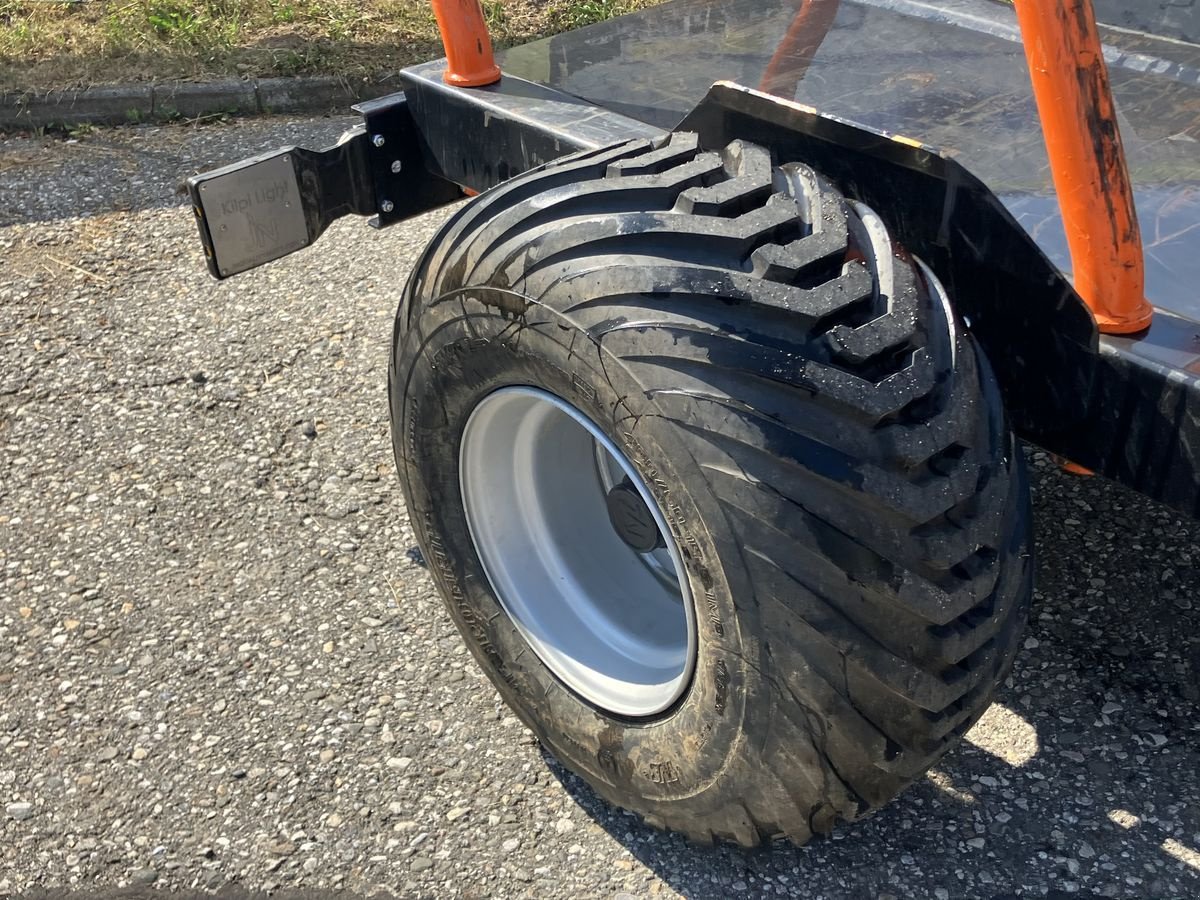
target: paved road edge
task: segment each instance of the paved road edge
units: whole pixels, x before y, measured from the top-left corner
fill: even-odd
[[[0,129],[28,129],[51,126],[110,125],[171,121],[220,114],[288,114],[346,111],[351,104],[398,90],[398,80],[393,76],[372,80],[348,79],[337,76],[315,76],[307,77],[258,79],[254,80],[226,79],[204,82],[133,83],[51,91],[18,90],[0,93]]]

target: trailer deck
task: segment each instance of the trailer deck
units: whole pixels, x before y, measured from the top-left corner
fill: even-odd
[[[669,129],[700,102],[715,80],[730,80],[890,134],[908,135],[956,160],[988,186],[1058,268],[1069,274],[1071,262],[1013,8],[991,0],[843,0],[831,23],[801,22],[801,0],[680,0],[511,50],[500,56],[504,73],[536,81],[629,118]],[[1200,510],[1196,471],[1200,462],[1200,124],[1200,45],[1103,26],[1101,31],[1145,245],[1147,296],[1157,311],[1151,329],[1135,336],[1099,336],[1099,365],[1086,391],[1089,427],[1067,429],[1046,444],[1093,469],[1196,515]]]
[[[1070,262],[1019,33],[1011,7],[988,0],[843,0],[828,33],[811,54],[804,40],[780,58],[781,41],[801,6],[798,0],[681,0],[510,50],[500,55],[504,73],[543,83],[602,107],[669,130],[696,105],[716,80],[734,81],[882,131],[912,136],[959,161],[997,194],[1056,264],[1069,273]],[[1157,309],[1200,323],[1200,45],[1101,28],[1146,246],[1147,293]]]
[[[464,88],[447,84],[444,59],[402,71],[403,92],[358,107],[365,121],[336,148],[316,153],[291,148],[193,178],[189,181],[212,273],[223,278],[312,243],[332,218],[353,212],[386,226],[458,197],[463,189],[482,192],[519,173],[575,151],[684,128],[697,131],[710,150],[739,137],[770,146],[779,156],[811,162],[850,196],[877,208],[906,247],[924,257],[946,284],[997,370],[1012,425],[1023,438],[1195,516],[1200,514],[1200,45],[1108,27],[1101,32],[1145,247],[1146,296],[1156,311],[1149,329],[1130,335],[1102,335],[1069,280],[1071,260],[1020,34],[1012,8],[995,0],[677,0],[637,13],[508,50],[499,57],[504,76],[493,84]],[[288,153],[306,223],[286,208],[266,217],[294,222],[286,240],[260,236],[253,251],[236,216],[224,225],[225,206],[272,193],[277,156]],[[1115,229],[1116,216],[1097,216],[1096,229]]]

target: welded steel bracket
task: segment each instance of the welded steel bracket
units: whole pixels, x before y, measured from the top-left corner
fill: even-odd
[[[211,274],[221,280],[312,245],[336,218],[351,214],[373,216],[372,225],[387,225],[462,197],[461,188],[427,171],[416,129],[402,92],[361,105],[365,123],[346,132],[335,146],[322,150],[288,147],[188,178],[187,186]]]
[[[351,214],[370,216],[373,227],[384,227],[462,198],[464,186],[478,192],[536,166],[571,153],[629,139],[663,134],[660,129],[593,106],[554,89],[509,76],[494,86],[466,90],[446,83],[444,60],[406,69],[401,75],[406,91],[354,106],[364,123],[345,134],[336,146],[323,150],[288,147],[189,178],[187,184],[211,274],[220,280],[310,246],[336,218]]]
[[[363,116],[366,136],[366,160],[372,192],[372,227],[384,227],[462,198],[463,192],[458,183],[448,180],[427,167],[422,130],[414,120],[409,98],[402,92],[359,104],[352,108]]]

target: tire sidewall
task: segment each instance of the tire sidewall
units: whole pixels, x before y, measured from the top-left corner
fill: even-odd
[[[651,812],[656,801],[676,801],[706,793],[727,767],[751,718],[766,711],[754,687],[762,662],[751,611],[733,607],[732,596],[752,596],[749,580],[722,512],[681,440],[620,364],[564,316],[507,290],[477,288],[458,291],[412,309],[411,327],[397,329],[390,377],[394,449],[417,541],[453,617],[470,648],[503,697],[552,752],[614,802]],[[567,401],[595,422],[633,463],[666,518],[683,558],[692,595],[698,654],[691,685],[668,713],[649,719],[625,719],[603,713],[567,689],[529,647],[491,588],[469,534],[459,483],[459,453],[464,426],[477,403],[497,389],[517,385],[541,388]]]

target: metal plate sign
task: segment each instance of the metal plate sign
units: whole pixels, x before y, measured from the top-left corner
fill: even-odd
[[[222,277],[233,275],[303,248],[310,243],[308,229],[294,164],[290,153],[285,152],[271,157],[217,172],[205,177],[199,185],[198,198],[211,240],[216,267]]]

